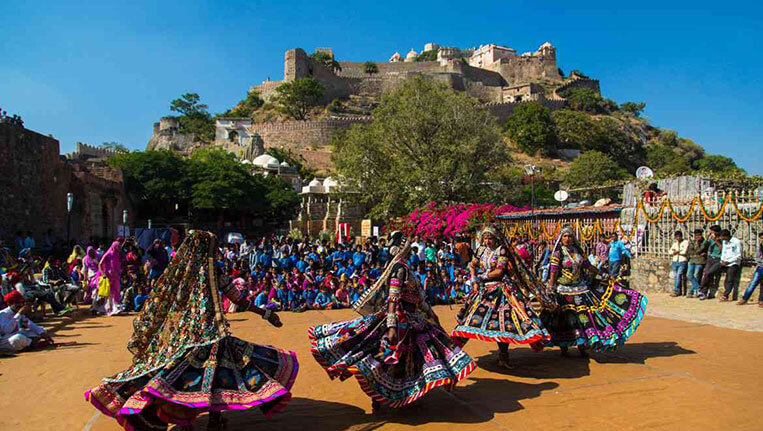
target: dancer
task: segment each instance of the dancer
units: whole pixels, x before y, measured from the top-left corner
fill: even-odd
[[[169,422],[191,430],[194,419],[202,412],[210,411],[208,429],[222,429],[225,424],[220,411],[248,409],[258,405],[268,417],[283,408],[291,397],[290,390],[296,378],[298,365],[295,353],[247,342],[232,336],[221,308],[220,292],[240,306],[259,315],[277,328],[282,325],[276,314],[253,306],[239,295],[222,276],[215,262],[218,251],[216,237],[207,231],[191,231],[167,269],[157,282],[141,312],[133,323],[134,331],[127,348],[134,354],[132,367],[104,380],[102,384],[86,392],[85,397],[104,414],[115,418],[126,430],[166,430]]]
[[[555,310],[543,311],[542,318],[552,336],[548,346],[560,346],[563,355],[567,355],[568,346],[577,346],[582,357],[587,357],[587,350],[610,350],[624,343],[635,331],[643,317],[648,299],[635,290],[628,289],[604,272],[599,270],[589,262],[576,239],[572,227],[566,225],[562,230],[551,255],[548,288],[555,293],[558,306]],[[596,278],[600,275],[606,279]]]
[[[309,335],[314,357],[326,370],[330,378],[344,380],[354,375],[362,388],[372,399],[372,409],[377,412],[382,405],[398,408],[414,402],[435,387],[444,386],[449,390],[474,370],[476,364],[443,330],[436,315],[425,299],[418,278],[412,274],[407,262],[410,251],[410,238],[404,242],[402,233],[396,232],[390,235],[391,252],[395,256],[377,282],[361,295],[352,307],[364,316],[352,320],[321,325],[310,328]]]
[[[534,278],[512,246],[505,241],[496,227],[486,226],[480,234],[480,246],[473,261],[469,264],[472,286],[472,292],[465,302],[457,317],[458,325],[451,334],[464,345],[469,339],[497,342],[499,349],[498,365],[509,369],[509,344],[529,344],[535,350],[542,349],[544,341],[549,339],[549,335],[530,303],[532,294],[539,300],[545,300],[542,286]]]

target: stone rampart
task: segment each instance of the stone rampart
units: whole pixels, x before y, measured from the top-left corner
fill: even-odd
[[[363,116],[355,117],[340,117],[324,119],[303,121],[290,121],[274,123],[260,123],[252,125],[252,131],[257,133],[262,137],[265,148],[287,148],[304,157],[309,165],[315,169],[327,171],[331,166],[329,146],[331,137],[338,131],[346,129],[353,124],[368,122],[372,118]]]
[[[120,172],[103,163],[65,161],[59,154],[59,142],[55,139],[18,126],[0,124],[0,237],[11,240],[15,231],[31,231],[39,246],[48,228],[52,229],[54,237],[65,241],[67,226],[66,195],[71,192],[74,196],[73,207],[71,214],[71,238],[87,239],[91,237],[112,237],[116,235],[116,226],[121,223],[122,211],[129,206]]]

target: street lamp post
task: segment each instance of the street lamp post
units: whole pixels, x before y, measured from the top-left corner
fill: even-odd
[[[152,220],[150,219],[148,219],[148,229],[152,229]]]
[[[128,216],[128,211],[125,209],[122,214],[122,225],[123,225],[125,230],[128,231],[129,231],[129,228],[127,224]],[[126,232],[128,234],[125,236],[129,236],[129,232]]]
[[[66,201],[67,209],[67,246],[69,246],[70,242],[71,213],[73,206],[73,201],[74,197],[73,193],[69,192],[70,193],[67,193]]]

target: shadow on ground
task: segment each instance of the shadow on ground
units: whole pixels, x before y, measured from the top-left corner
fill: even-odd
[[[559,384],[552,382],[533,384],[523,383],[500,379],[469,378],[450,393],[442,389],[433,390],[424,397],[411,405],[400,409],[384,409],[376,414],[370,413],[370,399],[368,399],[368,411],[353,405],[336,402],[303,398],[294,398],[283,412],[268,420],[256,409],[237,412],[227,412],[228,430],[261,429],[269,429],[283,431],[299,430],[320,431],[372,431],[386,424],[401,424],[413,426],[436,422],[443,423],[480,423],[492,420],[496,413],[508,413],[522,409],[521,400],[538,397],[544,391],[556,388]],[[206,418],[200,418],[196,425],[196,429],[201,430],[206,426]]]

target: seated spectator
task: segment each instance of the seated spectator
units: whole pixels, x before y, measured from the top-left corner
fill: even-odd
[[[312,309],[317,310],[324,310],[331,309],[333,305],[332,295],[329,291],[328,287],[323,286],[317,296],[316,296],[315,300],[311,306]]]
[[[143,306],[148,298],[147,288],[141,284],[138,288],[138,293],[135,297],[133,303],[134,311],[139,312],[141,311]]]
[[[5,353],[17,353],[29,347],[40,347],[54,343],[50,336],[44,329],[33,322],[19,312],[23,305],[24,301],[23,295],[17,291],[13,291],[2,297],[7,306],[0,311],[0,352]]]

